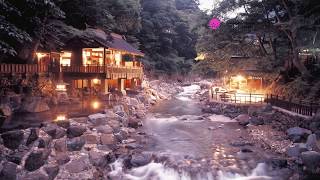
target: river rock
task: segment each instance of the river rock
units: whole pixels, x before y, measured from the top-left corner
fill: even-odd
[[[105,167],[110,163],[113,158],[111,154],[111,151],[106,152],[98,151],[90,151],[89,154],[89,159],[92,165],[95,166],[104,168]]]
[[[79,123],[86,124],[88,122],[89,118],[87,117],[80,117],[78,118],[74,118],[70,119],[72,120]]]
[[[246,114],[242,114],[240,115],[233,119],[237,121],[238,121],[239,124],[243,126],[245,126],[249,124],[250,122],[250,116]]]
[[[13,112],[12,111],[11,107],[7,104],[1,104],[0,107],[0,112],[2,112],[4,116],[11,116]]]
[[[88,116],[89,117],[89,121],[95,126],[98,126],[107,124],[108,118],[107,120],[107,116],[106,114],[98,113],[97,114],[93,114]]]
[[[56,140],[54,144],[54,148],[56,152],[66,152],[67,150],[67,148],[66,139],[59,139],[57,140]]]
[[[100,139],[102,145],[112,145],[116,143],[115,138],[113,134],[101,134]]]
[[[47,165],[49,166],[45,166],[44,169],[48,176],[48,179],[50,180],[54,180],[57,175],[59,172],[59,166],[57,165]]]
[[[68,151],[80,151],[84,145],[85,143],[85,139],[82,137],[74,137],[76,138],[68,139],[67,142],[67,147]]]
[[[287,155],[291,157],[300,157],[301,153],[307,151],[308,151],[307,146],[303,143],[295,143],[294,145],[287,148]]]
[[[133,167],[138,167],[146,165],[152,161],[152,154],[148,154],[144,153],[145,154],[136,154],[132,155],[132,157],[130,161],[130,163],[132,166]]]
[[[65,168],[68,172],[73,173],[79,173],[86,170],[90,167],[84,159],[85,158],[81,157],[78,159],[72,160],[72,161],[67,164],[66,164]]]
[[[24,137],[24,132],[20,130],[16,130],[14,131],[10,131],[2,134],[1,137],[3,141],[5,147],[6,147],[13,150],[18,148],[23,141]]]
[[[97,135],[91,134],[86,134],[82,136],[85,138],[86,144],[97,144],[99,140],[97,139],[99,139]]]
[[[30,134],[26,142],[26,145],[28,145],[32,143],[36,140],[37,140],[39,136],[38,137],[39,132],[39,129],[33,128],[30,129]]]
[[[120,130],[120,122],[116,120],[110,120],[108,123],[108,125],[112,127],[115,132],[116,130],[116,132]]]
[[[7,180],[16,180],[17,170],[17,165],[15,163],[9,162],[4,162],[3,165],[3,167],[0,173],[0,179]]]
[[[77,125],[74,125],[70,126],[67,130],[67,137],[69,138],[78,137],[82,135],[86,130],[86,127],[84,126]]]
[[[70,127],[70,121],[68,120],[58,120],[60,121],[56,121],[56,124],[61,127],[66,129]]]
[[[251,117],[249,121],[251,125],[255,125],[256,126],[265,124],[264,123],[264,122],[263,118],[259,116],[260,117]]]
[[[69,162],[70,160],[70,158],[67,153],[60,153],[56,155],[55,158],[56,161],[58,165],[63,165]]]
[[[111,126],[107,125],[102,125],[104,126],[100,126],[96,127],[98,133],[102,133],[107,134],[113,133],[113,128]]]
[[[317,141],[317,137],[316,134],[313,134],[309,135],[307,139],[306,146],[308,149],[309,150],[320,152],[320,144],[318,140]]]
[[[137,128],[141,126],[141,123],[139,119],[134,118],[130,118],[128,122],[128,127],[135,128]]]
[[[11,153],[7,155],[6,154],[6,159],[9,161],[14,163],[18,165],[20,164],[24,156],[27,152],[25,151],[20,152],[22,151],[15,151]]]
[[[34,151],[30,153],[25,162],[24,168],[29,171],[34,171],[38,169],[45,164],[46,161],[50,153],[50,151],[45,149],[41,149],[37,150],[34,150]]]
[[[30,97],[32,98],[28,98],[24,101],[23,102],[21,107],[21,111],[26,112],[34,113],[47,111],[50,110],[50,109],[47,103],[40,97]]]
[[[287,133],[290,139],[294,142],[301,142],[302,140],[307,138],[307,136],[311,134],[311,131],[303,128],[298,127],[294,127],[289,129],[288,128]]]
[[[303,163],[307,168],[308,171],[315,172],[316,170],[320,165],[320,154],[319,152],[311,151],[305,151],[307,152],[302,152],[301,157]]]
[[[37,171],[35,171],[27,174],[21,179],[26,180],[49,180],[49,176],[44,172],[39,170]]]
[[[54,124],[50,124],[52,123],[48,124],[44,127],[42,128],[40,128],[54,139],[58,139],[64,137],[66,133],[66,130],[65,132],[64,128],[57,126],[59,125]]]

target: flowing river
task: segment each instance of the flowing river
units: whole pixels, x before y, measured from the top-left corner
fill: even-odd
[[[152,162],[144,166],[127,170],[123,170],[123,165],[122,160],[117,160],[111,167],[112,171],[110,175],[112,179],[135,180],[248,180],[285,179],[282,172],[275,170],[265,163],[265,160],[274,157],[272,153],[264,151],[246,141],[249,136],[247,131],[236,122],[222,115],[203,114],[199,102],[194,97],[200,87],[196,85],[193,85],[184,87],[184,91],[170,100],[162,102],[154,107],[144,120],[144,125],[141,130],[149,135],[149,139],[144,148],[144,151],[154,154],[164,160],[156,162]]]

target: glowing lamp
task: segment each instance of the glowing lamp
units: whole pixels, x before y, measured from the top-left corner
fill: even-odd
[[[66,120],[66,115],[62,114],[60,116],[59,114],[55,120],[56,121],[62,121]]]
[[[236,81],[242,81],[246,79],[242,76],[240,74],[239,76],[238,74],[235,78]]]
[[[100,84],[100,80],[98,79],[94,79],[92,80],[93,84]]]
[[[93,109],[99,109],[101,105],[100,102],[96,101],[93,101],[91,105]]]
[[[59,82],[61,83],[57,83],[56,86],[56,91],[61,92],[66,92],[67,90],[67,83]]]
[[[41,53],[37,52],[36,55],[38,59],[40,59],[48,55],[45,53]]]

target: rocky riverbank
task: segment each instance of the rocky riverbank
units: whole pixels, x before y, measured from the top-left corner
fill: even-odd
[[[8,180],[15,179],[39,179],[43,180],[58,179],[108,179],[108,175],[111,170],[109,164],[113,162],[118,158],[126,159],[127,167],[143,165],[144,158],[136,154],[141,146],[145,134],[136,129],[142,125],[141,120],[151,106],[164,99],[169,99],[171,95],[181,91],[178,84],[169,84],[159,81],[152,81],[149,83],[144,83],[143,88],[138,94],[133,97],[123,97],[120,101],[120,105],[115,106],[111,109],[105,109],[102,113],[92,114],[87,117],[82,117],[44,123],[40,127],[9,131],[0,135],[0,179],[4,179]]]
[[[282,168],[290,168],[294,173],[291,179],[316,179],[320,177],[320,113],[311,118],[305,118],[286,113],[275,109],[269,105],[258,106],[238,105],[215,103],[206,101],[203,105],[203,112],[224,115],[234,119],[248,131],[251,137],[248,143],[250,143],[261,147],[267,151],[278,153],[283,166]]]

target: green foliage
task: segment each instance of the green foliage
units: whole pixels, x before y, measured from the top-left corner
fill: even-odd
[[[194,0],[185,1],[163,0],[164,1],[152,0],[144,0],[142,3],[142,31],[137,35],[142,45],[141,47],[147,55],[145,59],[145,65],[150,69],[156,69],[156,72],[179,73],[186,73],[190,70],[192,62],[196,55],[195,46],[197,38],[197,34],[193,32],[193,28],[189,24],[188,14],[198,16],[200,10],[198,8]],[[194,13],[189,13],[191,8]]]
[[[64,14],[56,4],[54,0],[23,0],[19,1],[11,0],[5,1],[0,1],[0,51],[2,55],[8,55],[15,56],[19,50],[24,43],[30,43],[33,37],[41,37],[43,32],[43,27],[47,19],[52,19],[63,18]]]

